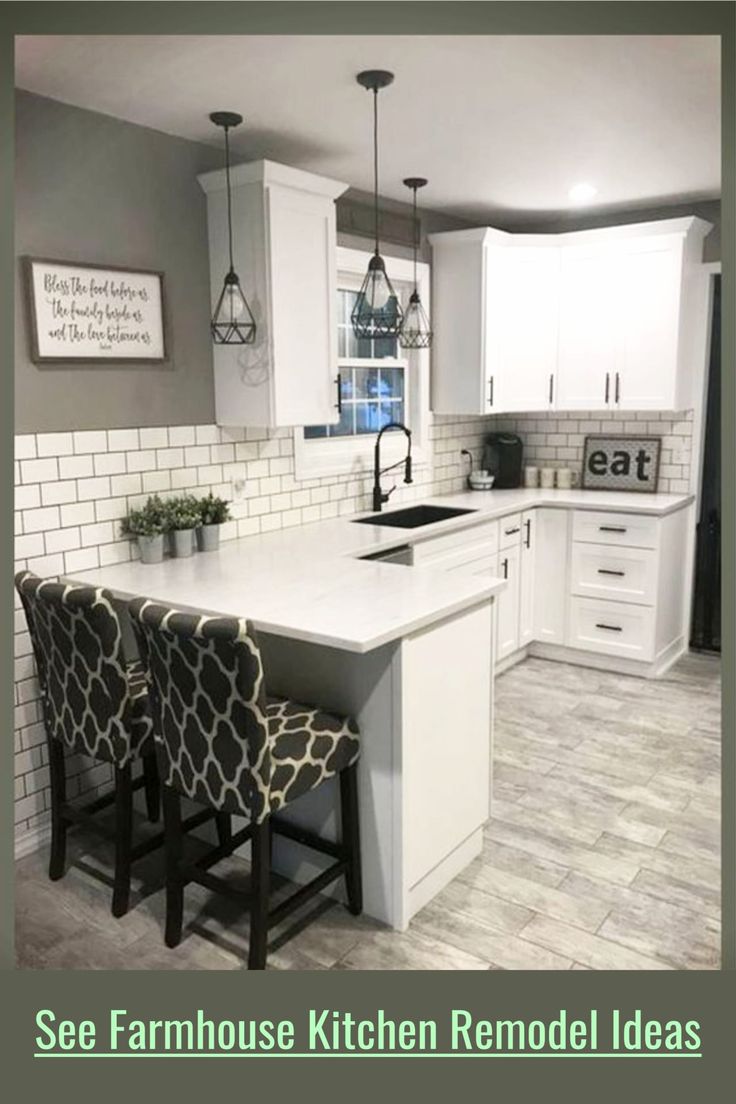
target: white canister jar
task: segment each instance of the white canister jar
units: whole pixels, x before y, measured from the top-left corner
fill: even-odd
[[[542,468],[540,472],[540,486],[544,489],[552,489],[555,485],[555,470],[551,468]]]
[[[526,466],[524,473],[524,486],[527,488],[536,488],[539,484],[539,469],[535,466]]]
[[[561,468],[556,470],[556,485],[558,489],[572,489],[572,470],[569,468]]]

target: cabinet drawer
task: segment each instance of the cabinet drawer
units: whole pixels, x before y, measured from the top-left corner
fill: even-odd
[[[415,543],[412,548],[414,564],[428,564],[434,560],[438,560],[454,550],[468,550],[468,558],[498,550],[498,522],[494,520],[465,528]],[[477,551],[480,546],[481,552]]]
[[[640,548],[658,548],[659,520],[654,516],[617,513],[605,511],[575,511],[573,521],[573,541],[579,541]]]
[[[569,646],[595,652],[643,661],[652,661],[654,657],[654,634],[655,612],[652,608],[627,604],[619,602],[573,597],[571,601],[571,611],[569,635]]]
[[[654,605],[656,594],[657,552],[651,549],[636,549],[578,542],[573,544],[572,557],[571,594],[585,597],[610,599],[644,605]]]
[[[521,542],[522,518],[520,512],[500,519],[499,524],[499,548],[502,550],[515,547]]]

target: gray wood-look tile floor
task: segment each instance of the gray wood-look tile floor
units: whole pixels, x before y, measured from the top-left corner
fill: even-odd
[[[717,969],[719,964],[720,926],[719,806],[720,672],[717,659],[690,654],[659,681],[647,681],[530,658],[497,679],[495,769],[492,818],[486,828],[483,854],[415,917],[407,933],[396,933],[368,919],[351,917],[342,906],[327,899],[300,916],[271,940],[270,969],[534,969]],[[24,858],[17,866],[17,956],[20,967],[99,969],[244,969],[248,918],[232,903],[193,886],[187,890],[187,926],[181,947],[169,951],[162,942],[163,898],[160,857],[152,856],[137,866],[133,909],[120,921],[109,915],[110,889],[99,877],[110,875],[110,850],[77,833],[70,835],[70,866],[64,880],[53,884],[46,878],[44,852]],[[233,858],[227,876],[247,880],[248,865]]]

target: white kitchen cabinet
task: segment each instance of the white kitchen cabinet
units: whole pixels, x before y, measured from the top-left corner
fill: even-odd
[[[337,290],[335,200],[348,185],[268,161],[259,161],[231,168],[234,264],[256,322],[256,339],[252,346],[213,345],[216,421],[222,425],[270,427],[333,423],[337,421]],[[227,204],[224,169],[198,177],[207,198],[211,296],[216,304],[228,266],[227,237]]]
[[[486,247],[486,302],[485,306],[486,364],[491,412],[541,411],[550,409],[554,403],[557,345],[560,250],[546,246],[522,244],[518,239],[512,247],[490,243]]]
[[[547,235],[514,235],[488,228],[430,235],[433,248],[433,304],[434,332],[432,404],[435,413],[482,414],[547,410],[676,410],[691,404],[690,377],[698,304],[693,291],[709,224],[695,217]]]
[[[617,409],[642,410],[655,409],[679,409],[690,402],[685,369],[680,349],[684,319],[681,323],[686,241],[683,234],[655,236],[628,242],[618,261],[619,311],[624,322],[618,334],[612,402]]]
[[[517,542],[515,546],[499,551],[497,575],[507,580],[507,587],[500,592],[497,601],[496,626],[496,662],[500,662],[519,649],[521,566],[521,546]]]
[[[617,360],[617,317],[612,305],[615,301],[617,272],[613,252],[603,243],[563,249],[560,268],[560,298],[556,408],[563,410],[598,410],[610,405]]]
[[[690,510],[683,509],[662,517],[603,511],[573,511],[567,642],[568,648],[654,665],[658,673],[684,650],[686,642],[686,586],[683,581],[682,565],[686,558]]]
[[[536,553],[534,564],[535,585],[534,590],[534,639],[540,642],[561,645],[565,643],[568,596],[568,569],[570,534],[570,510],[541,507],[534,511],[535,515],[534,525]]]
[[[521,518],[520,589],[519,612],[519,647],[526,647],[535,637],[535,620],[537,536],[536,526],[538,510],[523,511]]]
[[[489,228],[430,235],[433,246],[433,329],[432,409],[439,414],[480,414],[549,409],[553,403],[557,334],[559,251],[538,243],[538,236],[515,236]]]

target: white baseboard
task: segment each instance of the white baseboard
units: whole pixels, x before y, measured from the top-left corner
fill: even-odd
[[[535,657],[606,671],[650,679],[661,677],[687,650],[684,638],[679,637],[661,653],[654,662],[649,663],[591,652],[565,646],[534,642],[528,648],[528,654]]]
[[[496,663],[494,669],[494,674],[497,676],[526,659],[530,653],[530,646],[524,646]]]

